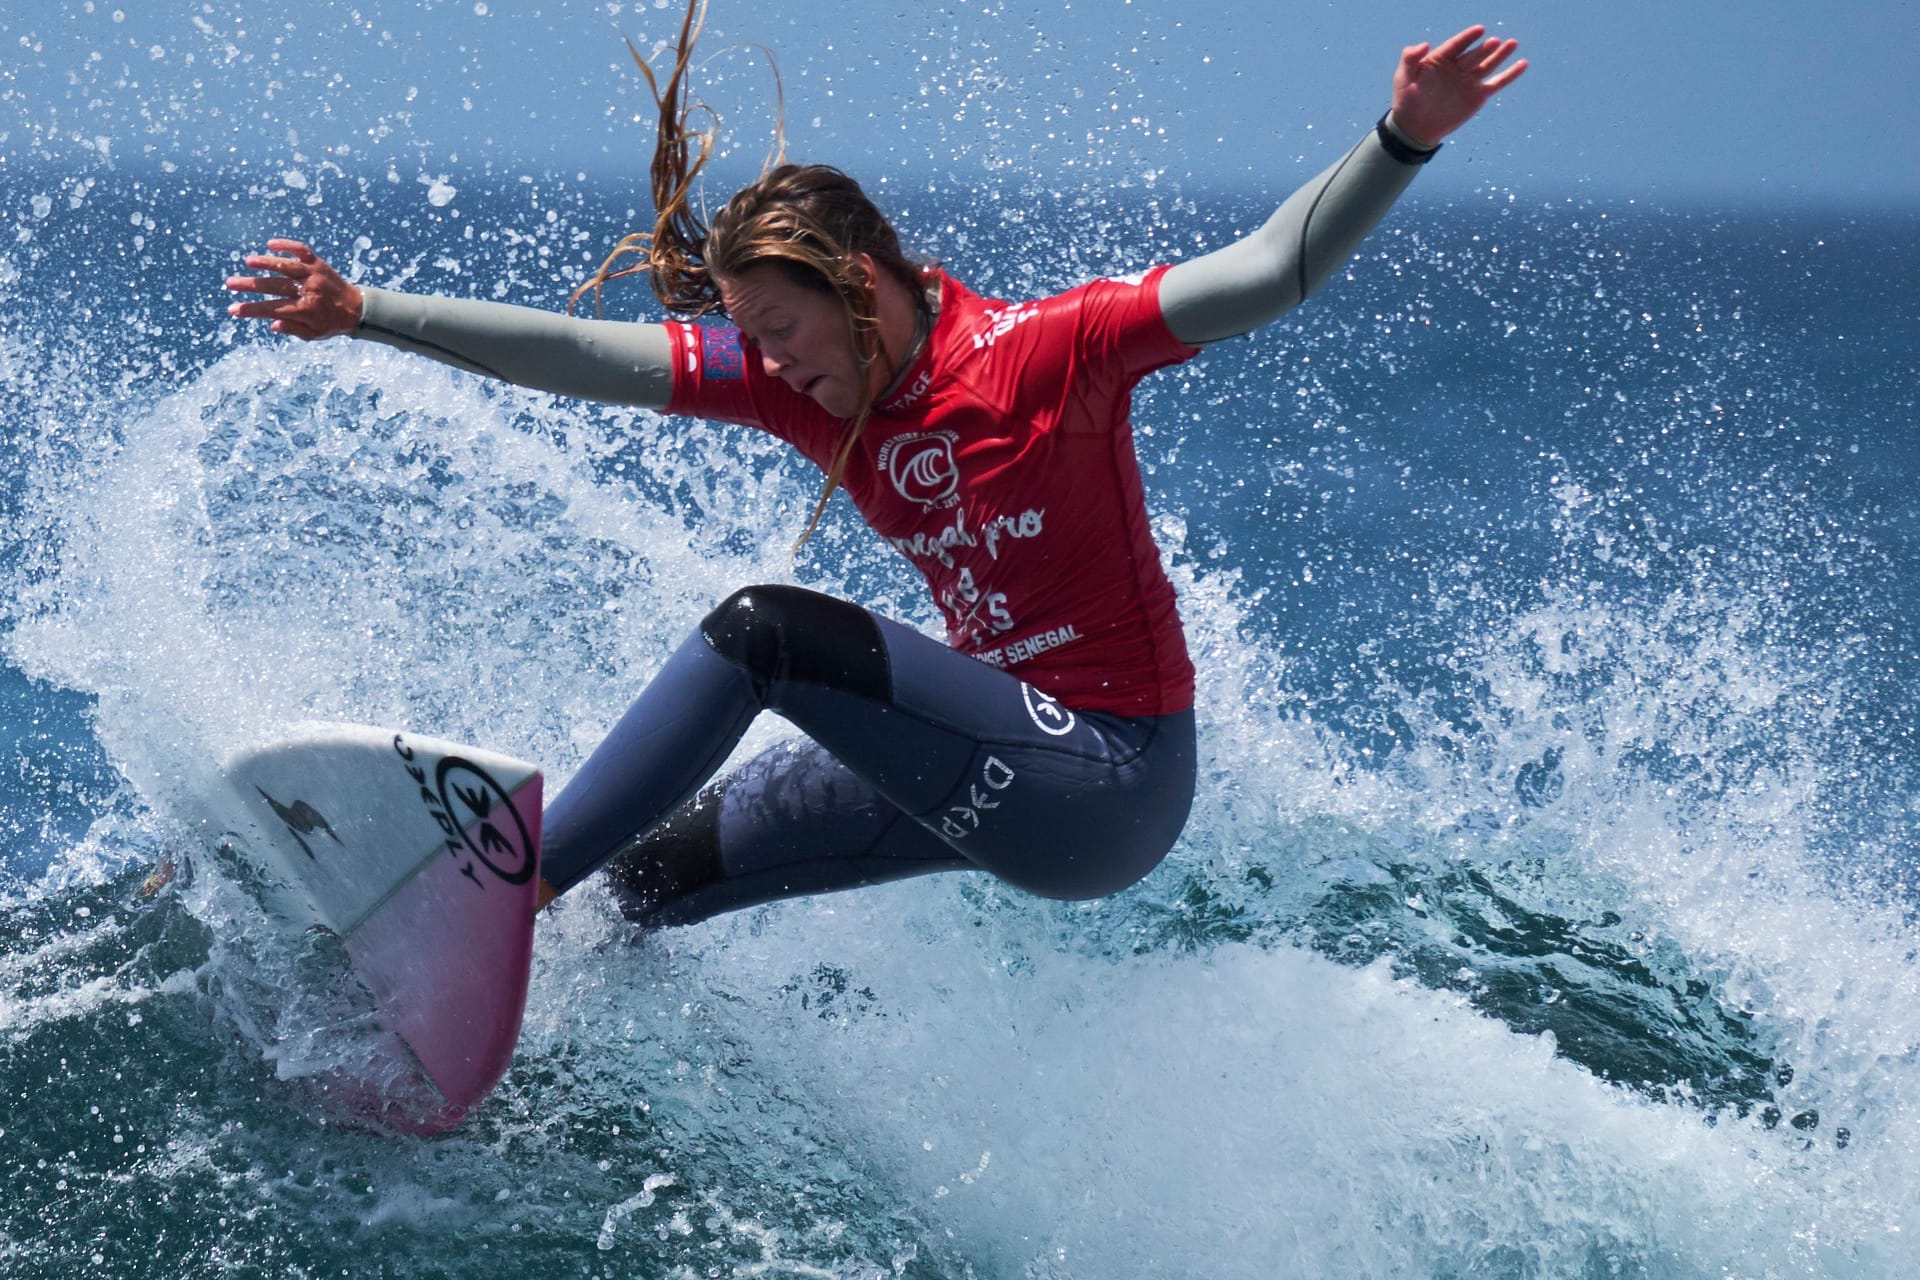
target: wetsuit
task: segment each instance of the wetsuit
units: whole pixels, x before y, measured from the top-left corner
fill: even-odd
[[[1128,419],[1131,388],[1146,374],[1284,313],[1335,271],[1427,158],[1385,121],[1244,241],[1197,260],[1018,304],[982,299],[944,274],[928,278],[939,309],[929,337],[875,408],[842,479],[861,516],[923,573],[948,625],[946,644],[844,602],[789,586],[750,587],[724,600],[690,636],[547,811],[543,877],[563,891],[618,853],[609,872],[631,917],[651,923],[687,922],[757,902],[949,869],[983,868],[1024,889],[1054,897],[1105,896],[1149,872],[1178,836],[1194,791],[1193,676],[1168,581],[1150,536]],[[414,298],[366,288],[362,335],[525,385],[749,425],[777,434],[824,468],[843,424],[763,370],[756,352],[731,326],[577,321],[495,304]],[[714,787],[700,791],[761,709],[782,713],[807,737],[764,753]]]

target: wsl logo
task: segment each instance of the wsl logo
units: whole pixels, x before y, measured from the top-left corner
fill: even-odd
[[[887,441],[879,451],[877,463],[902,497],[929,510],[953,506],[958,502],[958,469],[954,454],[957,433],[949,431],[904,434]]]

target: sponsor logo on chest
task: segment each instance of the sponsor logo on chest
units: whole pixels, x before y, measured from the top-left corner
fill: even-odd
[[[900,497],[928,511],[955,506],[958,502],[959,473],[955,452],[958,434],[950,430],[905,433],[886,441],[879,450],[876,460],[877,470],[886,477]]]
[[[1039,314],[1037,304],[1030,302],[1021,302],[1005,308],[986,308],[986,323],[973,335],[972,342],[975,350],[990,349],[1000,339]]]

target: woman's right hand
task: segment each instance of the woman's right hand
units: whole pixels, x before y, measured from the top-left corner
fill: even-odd
[[[248,255],[243,264],[250,270],[268,272],[264,275],[227,277],[226,288],[239,293],[265,295],[265,301],[235,301],[227,309],[232,317],[268,319],[272,331],[311,341],[353,333],[360,323],[364,306],[360,291],[303,243],[278,238],[267,241],[268,253]]]

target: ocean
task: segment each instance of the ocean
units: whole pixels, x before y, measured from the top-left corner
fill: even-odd
[[[108,164],[9,171],[0,207],[0,951],[0,1273],[10,1276],[1605,1277],[1909,1276],[1920,1266],[1920,935],[1915,926],[1920,655],[1915,646],[1920,217],[1898,213],[1677,209],[1507,194],[1407,200],[1307,308],[1142,385],[1134,419],[1156,525],[1200,669],[1201,788],[1185,837],[1144,884],[1100,903],[1040,902],[982,877],[950,876],[783,904],[636,939],[596,885],[542,919],[520,1050],[500,1090],[452,1135],[404,1139],[342,1127],[309,1087],[345,1049],[315,943],[280,935],[197,823],[222,746],[309,717],[399,725],[539,760],[563,782],[713,601],[751,581],[798,581],[933,628],[911,571],[837,500],[819,534],[789,557],[819,484],[803,463],[749,433],[507,388],[365,343],[296,344],[226,320],[221,279],[270,233],[302,236],[368,283],[554,307],[636,217],[634,192],[611,180],[462,172],[431,188],[341,166],[217,172]],[[984,293],[1023,298],[1229,242],[1277,199],[1144,183],[1050,187],[1012,172],[979,188],[881,189],[911,243]],[[652,315],[639,285],[608,294],[610,315]],[[162,857],[183,870],[156,894],[145,880]],[[748,749],[788,732],[765,717]]]

